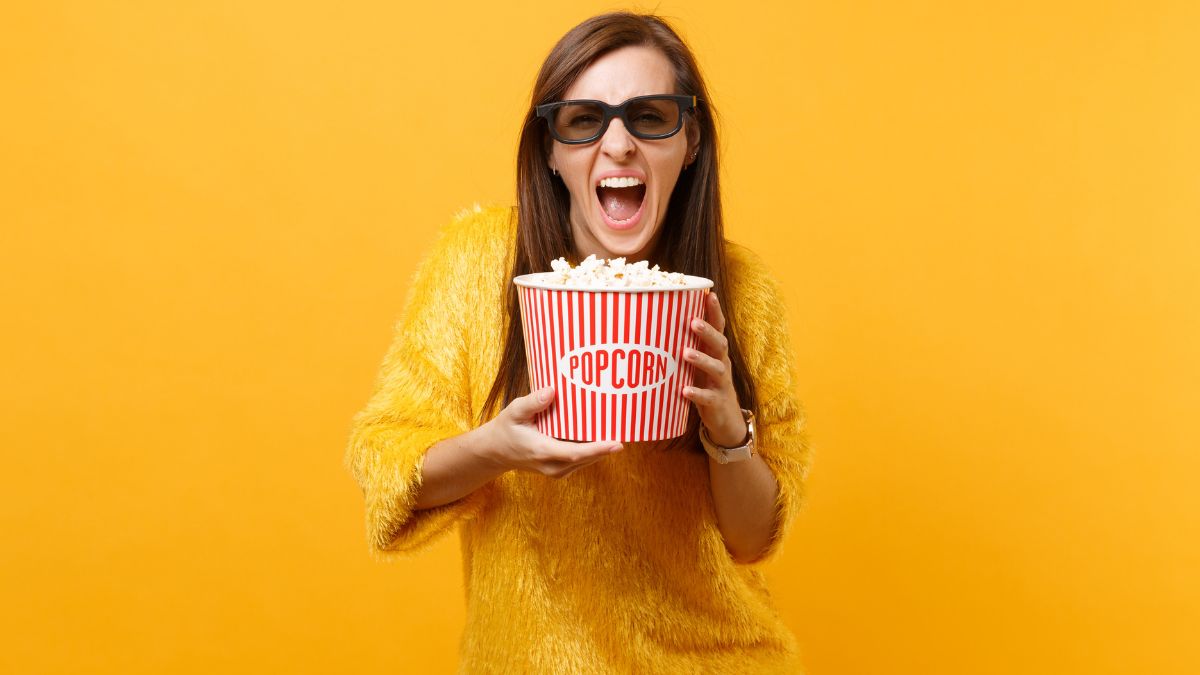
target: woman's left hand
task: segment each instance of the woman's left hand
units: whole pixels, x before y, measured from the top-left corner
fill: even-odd
[[[691,328],[699,337],[698,350],[685,349],[684,358],[688,360],[696,370],[693,386],[684,388],[683,395],[694,403],[712,442],[722,447],[736,447],[742,444],[748,431],[741,410],[733,383],[731,362],[728,356],[728,341],[724,334],[725,318],[715,293],[708,292],[705,302],[705,316],[707,320],[694,319]]]

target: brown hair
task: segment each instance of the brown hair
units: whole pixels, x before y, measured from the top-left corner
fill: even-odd
[[[692,53],[675,31],[660,17],[626,12],[615,12],[592,17],[573,28],[560,39],[545,60],[538,75],[519,140],[517,162],[517,233],[510,277],[547,270],[548,262],[561,256],[578,264],[569,218],[570,194],[563,183],[553,178],[546,162],[551,141],[545,123],[533,113],[535,105],[560,100],[583,71],[601,56],[626,46],[647,46],[659,49],[673,66],[677,93],[697,96],[701,101],[685,121],[699,126],[699,145],[696,159],[680,177],[669,200],[653,260],[665,270],[713,279],[726,319],[725,335],[733,371],[733,381],[740,405],[757,413],[756,392],[736,337],[737,314],[736,299],[726,291],[729,280],[718,179],[717,140],[714,109]],[[480,424],[491,418],[512,401],[530,391],[516,286],[508,284],[506,322],[500,367],[480,414]],[[687,432],[670,445],[698,448],[699,417],[690,405]]]

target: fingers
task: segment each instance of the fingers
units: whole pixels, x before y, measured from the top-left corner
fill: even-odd
[[[725,357],[728,347],[728,341],[722,332],[718,330],[711,324],[701,319],[694,319],[692,323],[692,329],[699,337],[702,344],[707,347],[707,352],[715,356]]]
[[[713,406],[720,401],[721,395],[713,390],[694,387],[685,387],[683,391],[683,396],[696,404],[696,405],[706,407]]]
[[[623,448],[622,444],[609,441],[582,443],[558,441],[554,441],[547,449],[548,456],[542,463],[540,470],[544,475],[555,478],[563,478],[580,469],[603,459],[609,455],[619,451]]]
[[[515,419],[520,422],[528,421],[538,413],[552,405],[555,399],[555,391],[553,386],[548,386],[516,399],[509,405]]]
[[[728,369],[724,361],[712,357],[698,350],[690,349],[685,349],[684,358],[709,377],[712,382],[720,382],[724,379]]]
[[[706,301],[705,315],[712,326],[719,332],[723,332],[726,322],[723,311],[718,298],[715,292],[711,292],[707,294]]]
[[[600,458],[619,451],[623,448],[622,444],[614,441],[574,442],[551,439],[546,447],[547,460],[571,463],[576,463]]]

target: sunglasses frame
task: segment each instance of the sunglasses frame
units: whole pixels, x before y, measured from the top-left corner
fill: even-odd
[[[656,140],[670,137],[679,132],[683,125],[683,118],[688,111],[696,108],[701,100],[693,95],[679,95],[654,94],[633,97],[615,106],[602,101],[590,99],[573,99],[542,104],[535,107],[535,116],[546,119],[548,129],[552,137],[558,142],[575,145],[591,143],[599,139],[606,133],[612,119],[620,118],[631,135],[644,140]],[[669,132],[661,134],[641,134],[633,129],[626,115],[629,105],[646,99],[663,100],[673,100],[680,106],[680,114],[676,127]],[[555,129],[553,118],[557,110],[564,106],[575,104],[594,104],[602,110],[604,117],[599,131],[592,137],[578,140],[566,139],[560,136]]]

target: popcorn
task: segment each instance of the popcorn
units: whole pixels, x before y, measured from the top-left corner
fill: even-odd
[[[669,273],[660,269],[657,264],[651,269],[647,260],[629,264],[624,257],[613,259],[598,259],[593,253],[574,268],[563,256],[551,262],[552,272],[542,274],[544,283],[580,288],[664,288],[686,286],[688,282],[683,273]]]
[[[562,440],[644,442],[678,437],[686,433],[691,402],[682,391],[694,383],[695,367],[684,355],[696,346],[698,337],[690,322],[705,315],[705,298],[715,284],[708,278],[664,271],[646,262],[630,263],[623,257],[607,260],[591,255],[574,267],[563,257],[550,261],[551,271],[526,274],[515,277],[531,392],[554,384],[559,403],[534,417],[539,432]]]

